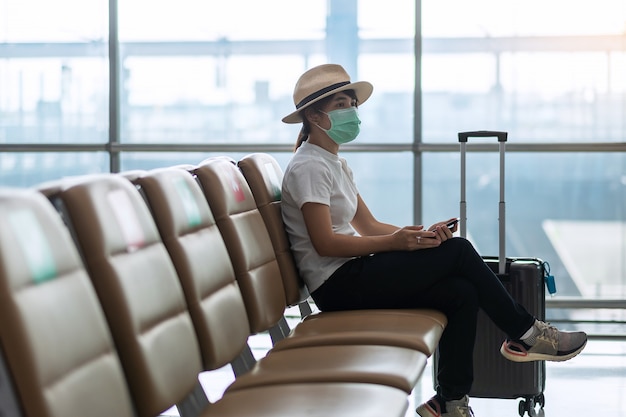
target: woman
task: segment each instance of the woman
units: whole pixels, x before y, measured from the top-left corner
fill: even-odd
[[[294,91],[296,110],[282,119],[286,123],[303,123],[294,155],[285,171],[282,193],[282,213],[299,270],[316,304],[322,311],[381,308],[432,308],[443,312],[449,320],[439,344],[439,368],[437,394],[416,409],[422,417],[457,417],[473,415],[467,401],[473,378],[473,353],[478,308],[482,308],[498,327],[508,335],[501,348],[501,353],[509,359],[519,361],[547,360],[562,361],[577,355],[585,346],[587,338],[584,332],[566,333],[537,320],[511,298],[498,279],[467,240],[453,236],[457,226],[446,227],[450,219],[434,224],[427,229],[422,226],[399,227],[380,222],[374,217],[361,197],[346,161],[338,156],[340,145],[356,139],[360,128],[357,107],[369,98],[373,89],[370,83],[362,81],[353,83],[340,65],[327,64],[310,69],[299,78]]]

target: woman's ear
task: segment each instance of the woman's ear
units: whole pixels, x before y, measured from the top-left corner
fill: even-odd
[[[318,124],[320,120],[321,116],[320,112],[315,109],[311,107],[305,109],[304,115],[310,123]]]

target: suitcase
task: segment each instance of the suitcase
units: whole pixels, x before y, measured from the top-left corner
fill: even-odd
[[[544,392],[545,384],[545,362],[541,361],[522,363],[518,363],[507,360],[500,353],[499,349],[506,336],[501,330],[497,328],[481,309],[478,316],[476,340],[474,352],[474,383],[468,396],[482,398],[515,399],[521,398],[518,409],[520,416],[527,412],[529,416],[534,415],[536,404],[543,408],[545,402]],[[499,243],[499,256],[483,256],[484,260],[496,274],[512,297],[538,319],[545,320],[545,285],[549,271],[547,264],[538,258],[517,258],[505,257],[505,211],[504,188],[504,157],[507,132],[476,131],[459,133],[461,161],[460,236],[466,237],[466,168],[465,164],[466,144],[469,137],[497,137],[499,143],[500,159]],[[436,352],[434,361],[433,372],[434,385],[437,385],[438,354]]]

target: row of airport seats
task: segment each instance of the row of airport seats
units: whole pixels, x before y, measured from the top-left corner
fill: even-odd
[[[432,356],[446,324],[445,315],[431,310],[369,310],[310,313],[308,295],[295,266],[280,215],[281,168],[269,154],[252,154],[237,162],[227,157],[210,158],[195,166],[182,166],[66,179],[40,185],[34,189],[0,189],[0,339],[1,345],[0,414],[25,417],[116,416],[154,417],[176,405],[181,417],[254,416],[405,416],[409,394],[421,376],[428,357]],[[209,402],[197,377],[230,363],[236,376],[218,401]],[[270,331],[273,346],[263,358],[255,359],[248,345],[250,336]],[[299,304],[303,317],[292,330],[287,324],[284,311]]]

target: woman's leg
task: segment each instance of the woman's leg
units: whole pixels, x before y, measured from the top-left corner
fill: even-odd
[[[580,352],[586,344],[586,335],[582,332],[567,333],[539,322],[509,295],[497,277],[485,263],[468,240],[461,238],[452,238],[436,248],[410,252],[387,252],[351,260],[341,267],[321,287],[311,294],[321,311],[375,308],[432,308],[442,311],[448,318],[448,324],[440,341],[439,395],[446,399],[453,399],[468,392],[473,378],[473,350],[475,338],[476,314],[478,307],[482,308],[492,321],[512,339],[508,344],[520,350],[503,355],[512,360],[520,361],[539,360],[567,360]],[[534,334],[528,340],[530,344],[518,340],[532,325]],[[463,404],[452,402],[453,406],[466,407],[466,400]]]
[[[461,238],[452,238],[436,248],[409,252],[387,252],[355,259],[345,264],[321,287],[312,295],[321,310],[359,309],[366,308],[409,308],[424,307],[423,302],[423,293],[438,283],[453,278],[461,278],[467,280],[474,288],[478,298],[479,305],[494,322],[501,329],[512,339],[517,339],[534,323],[534,318],[520,305],[512,299],[497,277],[485,263],[468,240]]]
[[[469,392],[473,379],[473,352],[475,340],[478,305],[478,298],[475,288],[468,280],[457,277],[447,277],[433,283],[424,288],[418,277],[402,281],[390,279],[378,286],[377,291],[365,291],[363,286],[368,280],[359,281],[362,269],[365,265],[360,260],[344,266],[335,276],[316,291],[312,295],[318,306],[323,311],[348,309],[381,308],[431,308],[443,312],[449,320],[439,342],[438,394],[447,399],[458,399]]]
[[[354,259],[343,266],[312,295],[321,311],[375,308],[432,308],[443,312],[448,317],[448,323],[439,344],[439,383],[438,394],[445,399],[457,399],[468,393],[473,381],[473,352],[475,340],[477,311],[480,306],[493,319],[495,323],[512,338],[518,338],[534,323],[534,317],[512,299],[499,280],[466,239],[454,238],[445,242],[438,248],[409,252],[390,252]]]
[[[458,399],[469,393],[473,380],[473,354],[475,341],[478,307],[478,297],[474,288],[467,280],[460,278],[450,278],[437,283],[424,292],[423,296],[419,301],[423,307],[437,309],[446,315],[448,322],[438,345],[438,371],[437,378],[438,382],[437,393],[445,401]]]

